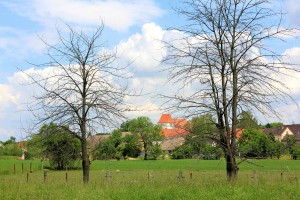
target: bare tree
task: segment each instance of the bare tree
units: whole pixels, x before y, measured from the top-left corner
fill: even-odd
[[[273,11],[267,0],[189,0],[184,3],[186,7],[177,11],[188,19],[188,26],[174,29],[181,32],[185,35],[177,41],[168,42],[169,53],[165,59],[169,73],[169,81],[183,84],[179,95],[163,96],[169,98],[168,103],[173,102],[169,108],[184,111],[187,116],[195,116],[205,113],[211,113],[216,119],[216,124],[218,128],[218,138],[214,138],[223,150],[225,155],[227,173],[229,180],[235,180],[238,170],[238,165],[236,161],[236,127],[239,114],[248,110],[255,110],[264,114],[277,114],[273,107],[273,103],[286,100],[290,98],[285,85],[280,78],[291,71],[297,71],[295,66],[285,61],[284,57],[267,45],[269,41],[281,40],[280,36],[291,35],[295,29],[281,27],[281,14]]]
[[[33,64],[38,67],[47,68],[48,74],[39,76],[28,74],[34,84],[38,85],[43,90],[42,94],[35,95],[35,100],[30,108],[34,113],[37,120],[37,125],[53,122],[62,125],[66,125],[71,129],[70,133],[76,136],[81,142],[82,165],[83,171],[83,182],[88,184],[90,164],[88,152],[87,139],[89,135],[98,131],[108,130],[125,118],[123,113],[127,108],[123,101],[128,92],[127,83],[127,77],[126,69],[122,68],[115,64],[116,58],[116,52],[110,52],[104,49],[104,43],[100,42],[104,25],[101,22],[101,26],[95,30],[77,31],[66,24],[67,33],[57,28],[59,42],[55,45],[50,44],[43,40],[48,49],[46,55],[50,61],[41,65]]]

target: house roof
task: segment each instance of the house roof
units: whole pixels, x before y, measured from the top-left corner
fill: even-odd
[[[171,137],[184,136],[188,135],[189,132],[183,128],[178,127],[174,129],[168,129],[166,128],[162,129],[162,131],[161,132],[164,137]]]
[[[182,118],[172,118],[170,114],[162,114],[158,122],[158,124],[170,123],[174,124],[174,128],[170,129],[171,128],[163,128],[161,132],[164,137],[171,137],[184,136],[188,135],[188,131],[186,129],[187,120]]]
[[[164,151],[168,151],[173,150],[177,147],[182,145],[184,142],[185,141],[184,137],[167,137],[169,138],[166,138],[162,141],[161,145],[161,149]]]
[[[266,128],[262,130],[266,135],[267,133],[267,135],[271,133],[278,136],[279,135],[280,135],[288,128],[283,126],[282,127],[270,128]]]
[[[162,115],[159,120],[158,123],[174,123],[175,121],[171,116],[170,114],[162,114]]]

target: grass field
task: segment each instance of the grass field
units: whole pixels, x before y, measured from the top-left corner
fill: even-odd
[[[135,161],[93,161],[91,166],[90,183],[85,186],[82,183],[82,174],[80,170],[66,171],[48,171],[48,180],[44,184],[44,174],[41,170],[41,162],[37,160],[33,161],[23,161],[23,165],[27,167],[22,175],[21,169],[22,161],[5,159],[0,159],[0,199],[109,199],[299,199],[300,195],[300,161],[288,160],[253,160],[254,165],[245,162],[240,165],[239,177],[235,183],[230,184],[226,181],[225,166],[224,160],[213,161],[195,160],[168,160],[146,161],[139,160]],[[182,170],[184,178],[179,181],[178,174],[179,170]],[[106,170],[110,170],[110,177],[108,181],[105,176]],[[29,164],[32,163],[33,173],[29,173]],[[16,165],[16,175],[13,174],[14,164]],[[29,177],[27,183],[27,172]],[[66,182],[66,172],[68,177]]]

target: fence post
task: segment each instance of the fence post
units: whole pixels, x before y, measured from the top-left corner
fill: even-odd
[[[47,183],[48,179],[48,170],[44,170],[44,183]]]
[[[106,176],[106,182],[108,183],[110,179],[110,171],[108,169],[106,172],[105,178]]]
[[[24,163],[22,163],[22,175],[24,172]]]
[[[149,180],[152,176],[150,171],[148,171],[148,178]]]
[[[65,178],[67,184],[68,181],[68,173],[66,171]]]
[[[184,177],[183,173],[180,169],[178,176],[178,180],[180,181],[183,181]]]
[[[192,172],[190,172],[190,180],[192,180]]]
[[[29,180],[29,173],[27,171],[27,180],[26,178],[28,184]]]

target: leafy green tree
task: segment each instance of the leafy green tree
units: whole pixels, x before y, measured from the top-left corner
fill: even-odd
[[[293,160],[296,160],[300,158],[300,147],[296,146],[295,146],[293,147],[292,147],[291,151],[291,155]]]
[[[281,122],[270,122],[272,123],[267,123],[265,126],[265,128],[275,128],[283,126],[283,123]]]
[[[94,155],[96,159],[112,159],[119,158],[120,152],[120,148],[117,147],[122,143],[122,134],[120,130],[118,129],[112,132],[111,136],[99,143],[99,144],[96,151],[95,150],[95,155]]]
[[[202,158],[206,160],[219,160],[221,158],[222,154],[222,149],[218,147],[210,145],[211,144],[206,144],[202,150]]]
[[[161,126],[153,124],[149,118],[145,117],[138,117],[138,118],[131,120],[129,126],[129,131],[138,136],[142,144],[144,152],[145,152],[144,160],[148,160],[148,156],[151,158],[155,159],[157,156],[158,151],[160,147],[158,142],[162,139],[162,137],[160,133],[161,131]]]
[[[267,149],[268,143],[268,138],[264,133],[259,130],[255,129],[247,129],[243,131],[239,140],[239,150],[242,156],[251,157],[266,157],[268,153]]]
[[[259,128],[259,126],[257,120],[250,111],[243,111],[240,115],[238,119],[237,127],[240,128],[247,129],[254,128],[252,129]]]
[[[295,147],[296,143],[296,139],[294,135],[287,135],[286,140],[286,147],[291,155],[293,147]]]
[[[4,146],[0,148],[0,155],[7,156],[21,156],[22,154],[22,149],[18,147],[18,144],[16,143],[9,143]]]
[[[138,157],[141,152],[141,145],[139,141],[139,137],[135,134],[131,135],[127,135],[123,138],[122,142],[123,141],[124,148],[123,149],[123,157]]]
[[[38,136],[32,138],[34,141],[29,142],[31,143],[35,142],[36,146],[35,148],[38,149],[40,148],[40,154],[49,159],[50,165],[53,169],[61,170],[72,167],[75,161],[80,158],[80,150],[81,148],[79,139],[70,134],[68,127],[64,126],[60,126],[53,123],[47,125],[43,125],[40,130]]]
[[[215,120],[213,119],[212,115],[208,114],[204,115],[203,115],[196,117],[192,118],[192,119],[187,125],[187,129],[189,129],[190,134],[186,136],[185,140],[185,144],[191,146],[191,152],[193,155],[199,156],[203,156],[204,154],[204,148],[208,145],[212,146],[212,145],[217,138],[218,136],[217,134],[218,130],[215,124]]]
[[[193,147],[191,145],[187,144],[183,144],[183,145],[176,147],[173,151],[171,155],[172,159],[185,159],[192,158],[193,154]]]

